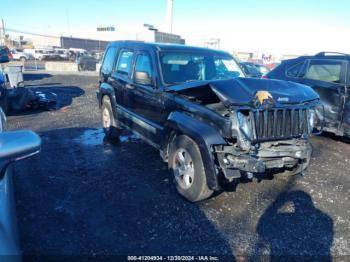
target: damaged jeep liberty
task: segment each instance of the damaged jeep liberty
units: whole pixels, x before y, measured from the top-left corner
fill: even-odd
[[[308,86],[285,81],[246,78],[236,60],[228,53],[221,51],[189,46],[151,43],[132,41],[117,41],[110,44],[106,49],[100,72],[100,84],[97,94],[104,132],[108,138],[117,138],[122,128],[128,129],[159,150],[162,158],[173,172],[176,188],[181,195],[193,202],[208,198],[216,190],[220,190],[220,183],[225,179],[229,181],[241,177],[258,178],[265,174],[278,175],[292,175],[300,173],[308,166],[311,154],[311,146],[307,138],[313,133],[315,126],[320,124],[321,120],[316,112],[322,107],[318,95]]]

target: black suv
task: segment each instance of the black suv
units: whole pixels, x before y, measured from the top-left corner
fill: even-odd
[[[350,62],[350,55],[340,53],[326,52],[322,52],[312,56],[303,56],[295,59],[285,60],[277,67],[266,75],[265,78],[287,80],[308,85],[314,89],[319,95],[324,105],[324,110],[325,118],[324,125],[324,130],[330,132],[343,136],[350,136]]]
[[[308,138],[318,120],[315,111],[317,107],[321,106],[318,95],[309,87],[284,81],[246,78],[234,58],[227,53],[220,51],[181,45],[172,45],[127,41],[118,41],[110,44],[106,49],[100,73],[100,85],[97,94],[101,112],[102,124],[107,137],[116,138],[120,133],[120,128],[128,129],[159,150],[163,159],[174,173],[176,187],[179,193],[192,202],[209,197],[214,190],[220,189],[220,177],[231,181],[242,176],[260,178],[265,174],[296,174],[302,172],[307,166],[310,159],[311,149]]]

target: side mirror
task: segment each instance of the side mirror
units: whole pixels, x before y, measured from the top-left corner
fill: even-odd
[[[10,164],[16,161],[24,159],[39,153],[41,146],[41,139],[38,135],[31,131],[14,131],[10,132],[4,132],[0,133],[0,180],[2,179],[9,164]]]
[[[135,75],[134,77],[135,83],[145,85],[152,85],[152,81],[148,73],[146,72],[141,71],[137,71],[136,73],[135,71]]]

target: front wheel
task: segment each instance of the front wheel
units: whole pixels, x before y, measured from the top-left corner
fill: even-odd
[[[207,183],[206,176],[202,159],[200,151],[197,144],[190,138],[185,135],[180,135],[175,138],[170,147],[169,158],[169,168],[173,170],[175,184],[177,189],[178,193],[190,201],[193,202],[199,201],[207,198],[212,195],[213,191],[208,188]]]
[[[102,101],[101,114],[102,126],[105,134],[107,138],[111,139],[115,139],[119,137],[120,133],[120,129],[116,127],[116,121],[113,114],[110,98],[108,96],[104,96]]]

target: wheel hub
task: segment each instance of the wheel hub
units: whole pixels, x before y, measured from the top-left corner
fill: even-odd
[[[175,154],[174,173],[175,178],[179,186],[184,189],[187,189],[191,187],[193,183],[194,175],[194,167],[192,158],[188,151],[182,148],[181,148],[177,150]]]

